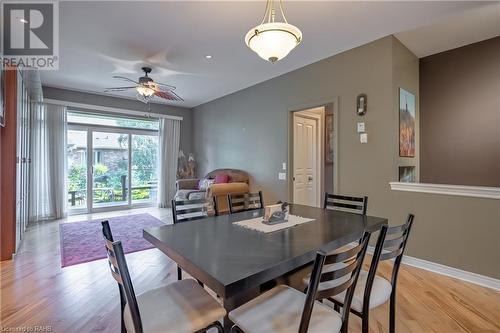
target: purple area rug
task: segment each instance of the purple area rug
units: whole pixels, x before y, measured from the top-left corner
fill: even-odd
[[[105,258],[107,257],[103,238],[101,220],[108,220],[110,225],[114,240],[121,240],[125,254],[153,248],[152,244],[143,238],[143,229],[151,227],[161,226],[166,224],[148,214],[138,214],[134,215],[124,216],[80,222],[64,223],[60,224],[60,237],[61,261],[62,267],[83,263]]]

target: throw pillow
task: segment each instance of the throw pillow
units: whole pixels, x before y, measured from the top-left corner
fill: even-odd
[[[225,174],[217,174],[215,178],[215,184],[229,183],[230,179],[229,175]]]

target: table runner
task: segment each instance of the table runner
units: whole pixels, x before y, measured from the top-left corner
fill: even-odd
[[[259,217],[251,219],[235,222],[234,224],[248,229],[255,230],[260,232],[269,233],[283,229],[288,228],[305,223],[312,221],[315,219],[305,218],[300,216],[292,215],[290,214],[287,222],[277,224],[273,225],[269,225],[262,223],[263,217]]]

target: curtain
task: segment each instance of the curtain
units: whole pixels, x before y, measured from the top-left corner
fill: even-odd
[[[180,139],[180,120],[166,119],[160,119],[159,138],[159,144],[158,189],[158,206],[162,208],[168,207],[175,194],[175,187]]]
[[[67,215],[66,164],[66,107],[62,106],[35,102],[32,106],[32,119],[31,154],[30,182],[31,186],[30,196],[30,221],[37,221],[62,218]]]

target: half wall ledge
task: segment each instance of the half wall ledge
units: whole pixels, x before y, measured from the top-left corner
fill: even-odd
[[[436,194],[481,198],[494,199],[500,200],[500,187],[469,186],[461,185],[436,184],[424,183],[413,183],[391,182],[389,184],[392,190],[397,191],[401,191],[425,193]]]

